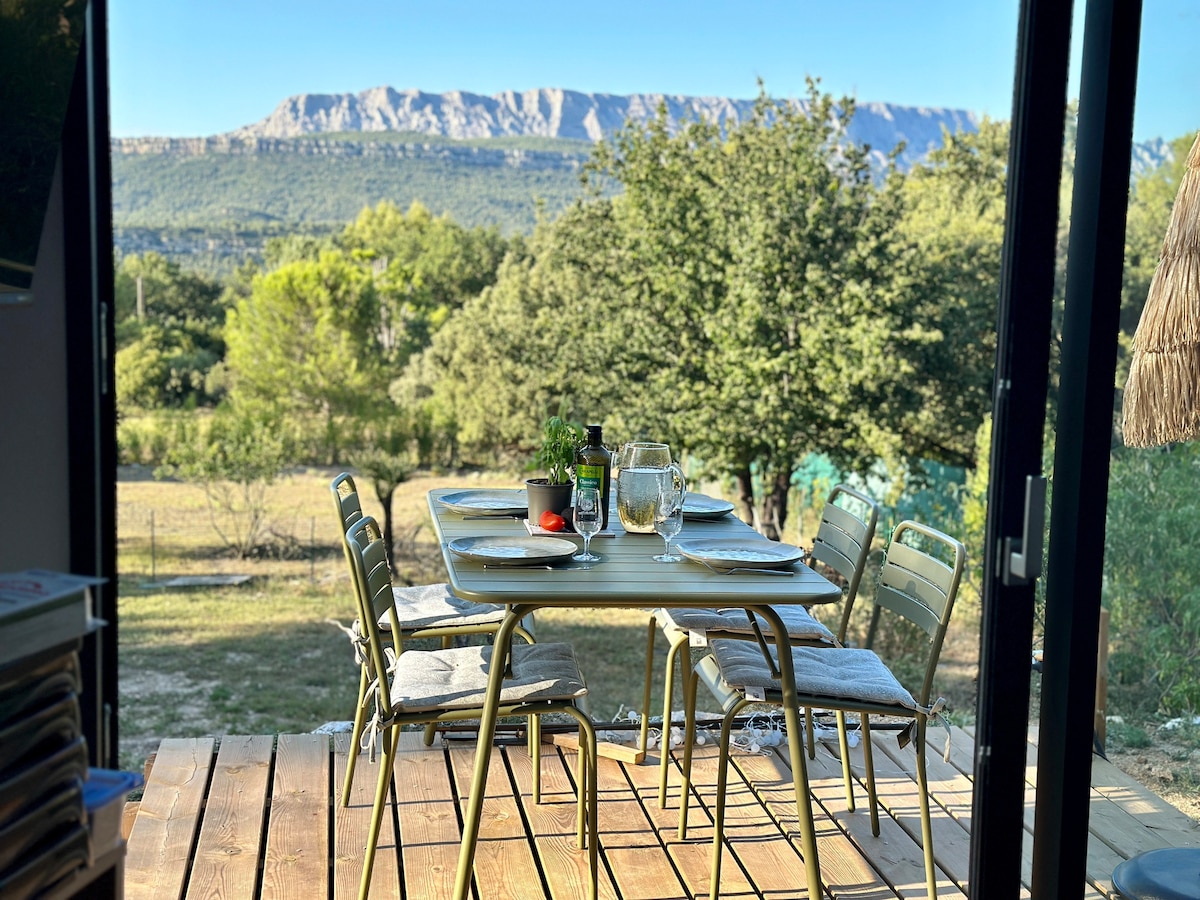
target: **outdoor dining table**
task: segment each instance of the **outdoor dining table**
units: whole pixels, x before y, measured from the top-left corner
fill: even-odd
[[[489,566],[451,551],[449,544],[457,538],[529,536],[524,523],[513,516],[464,516],[438,501],[453,489],[436,489],[428,492],[427,499],[453,591],[466,600],[508,605],[509,611],[494,639],[493,659],[505,660],[516,624],[538,608],[561,607],[578,609],[687,607],[752,609],[769,624],[779,645],[787,644],[785,627],[770,604],[817,604],[841,599],[841,589],[801,562],[793,565],[790,577],[744,573],[720,574],[689,560],[666,564],[651,559],[664,545],[658,535],[625,533],[617,520],[615,507],[608,526],[615,536],[593,538],[591,548],[602,557],[588,568],[569,560],[553,567]],[[505,667],[492,666],[479,728],[472,783],[466,812],[453,900],[467,900]],[[728,515],[716,520],[686,522],[679,539],[766,539],[735,517]],[[805,862],[809,897],[821,897],[816,841],[811,816],[801,816],[801,852]],[[788,735],[800,735],[790,653],[778,654]],[[789,745],[798,809],[808,809],[808,783],[802,741],[792,738]],[[524,492],[513,491],[515,506],[523,500]]]

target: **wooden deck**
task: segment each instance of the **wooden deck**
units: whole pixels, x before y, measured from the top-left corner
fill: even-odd
[[[361,757],[349,809],[337,804],[348,745],[347,736],[283,735],[210,739],[163,741],[129,834],[125,889],[128,900],[355,898],[376,770]],[[478,899],[586,897],[586,857],[574,847],[573,755],[545,745],[542,804],[531,803],[531,763],[523,747],[511,744],[494,754],[474,875]],[[846,813],[839,762],[827,747],[810,766],[823,881],[831,898],[878,899],[924,897],[923,856],[912,835],[919,834],[913,750],[898,750],[893,733],[875,735],[877,779],[884,811],[881,837],[872,837],[862,790],[857,813]],[[657,808],[657,759],[639,766],[600,760],[601,897],[646,900],[707,896],[711,829],[706,813],[694,804],[688,841],[676,840],[677,778],[668,811]],[[454,741],[428,749],[415,734],[405,736],[396,772],[399,801],[380,842],[371,899],[400,898],[441,900],[451,894],[458,848],[460,807],[468,789],[474,750],[468,742]],[[792,899],[803,895],[804,877],[789,770],[780,756],[735,754],[737,776],[731,780],[722,897]],[[1087,897],[1112,897],[1111,871],[1124,857],[1156,847],[1200,845],[1200,830],[1192,821],[1102,759],[1094,757]],[[973,744],[970,733],[954,729],[948,763],[932,753],[929,763],[941,897],[964,897],[967,889]],[[694,777],[701,803],[710,801],[716,774],[711,744],[698,749]],[[1028,886],[1036,753],[1036,731],[1030,732],[1024,880]],[[931,741],[941,753],[947,733],[932,728]]]

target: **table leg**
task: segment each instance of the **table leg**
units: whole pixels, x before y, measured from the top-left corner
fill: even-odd
[[[494,638],[487,693],[481,715],[476,748],[475,761],[467,807],[464,818],[459,858],[453,900],[465,900],[469,897],[473,868],[473,862],[480,825],[482,809],[505,669],[504,663],[510,651],[513,631],[523,617],[533,611],[534,607],[523,605],[511,607]]]
[[[786,628],[776,611],[769,606],[755,607],[755,612],[767,620],[774,633],[776,645],[780,650],[778,655],[785,721],[800,829],[801,851],[806,870],[808,897],[812,900],[819,900],[822,896],[818,855],[807,773],[805,746],[802,736],[795,684],[794,671]]]

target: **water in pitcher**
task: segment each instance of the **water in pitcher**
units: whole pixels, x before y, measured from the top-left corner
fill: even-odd
[[[671,471],[658,467],[635,467],[620,470],[618,497],[618,514],[623,527],[629,532],[654,534],[654,511],[660,485],[664,477],[671,477]]]

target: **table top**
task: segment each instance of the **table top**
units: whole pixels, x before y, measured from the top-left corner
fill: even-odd
[[[438,502],[438,498],[459,489],[438,489],[428,492],[429,506],[454,593],[466,599],[495,603],[532,603],[543,606],[711,607],[825,603],[841,599],[841,589],[802,563],[793,564],[791,577],[741,573],[719,574],[687,559],[674,563],[657,562],[651,557],[662,552],[664,540],[656,534],[631,534],[622,530],[613,507],[609,526],[617,535],[591,539],[591,550],[603,558],[586,569],[571,561],[553,568],[487,567],[451,552],[447,543],[458,538],[490,536],[529,536],[523,522],[510,517],[466,518]],[[710,521],[686,521],[677,540],[761,537],[733,515]],[[582,546],[579,535],[564,534],[568,538]]]

